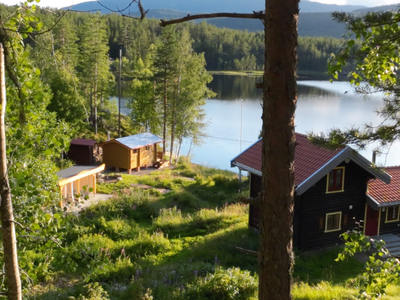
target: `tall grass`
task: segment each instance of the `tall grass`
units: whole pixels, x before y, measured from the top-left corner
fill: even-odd
[[[351,289],[345,286],[339,285],[335,285],[330,282],[325,281],[321,281],[320,283],[313,285],[306,283],[298,283],[294,284],[292,291],[292,295],[294,300],[325,300],[329,299],[342,300],[348,300],[353,299],[357,294],[357,289]]]
[[[173,170],[162,170],[147,176],[137,176],[123,175],[123,180],[115,184],[101,184],[98,191],[114,193],[114,197],[89,208],[71,223],[63,247],[48,253],[34,254],[45,262],[50,253],[54,258],[48,271],[39,276],[43,282],[33,288],[27,299],[117,299],[155,299],[160,300],[213,299],[257,299],[257,258],[237,250],[238,247],[257,251],[259,235],[248,228],[248,206],[237,203],[237,199],[248,194],[246,182],[239,182],[235,174],[183,163]],[[357,293],[355,278],[361,269],[361,264],[354,260],[339,264],[334,262],[338,249],[309,253],[296,253],[293,293],[293,299],[349,299]],[[155,187],[145,190],[138,188],[138,183]],[[388,289],[393,300],[398,289]],[[159,188],[168,189],[165,194]]]

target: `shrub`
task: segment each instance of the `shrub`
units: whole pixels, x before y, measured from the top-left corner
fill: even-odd
[[[96,283],[84,285],[85,290],[86,288],[85,296],[81,295],[77,298],[73,297],[69,297],[70,300],[107,300],[111,299],[108,296],[107,292],[103,290],[102,286],[99,283],[95,282]]]
[[[104,217],[100,217],[99,220],[100,226],[99,230],[103,231],[107,236],[114,240],[125,239],[132,239],[136,237],[139,233],[141,229],[139,228],[138,224],[133,221],[125,220],[121,219],[117,219],[106,221]]]
[[[134,255],[140,257],[147,255],[158,254],[163,252],[167,252],[171,247],[171,242],[166,238],[162,232],[158,230],[151,235],[145,233],[141,233],[139,237],[133,241],[131,244],[126,246],[125,249],[126,254]]]
[[[252,276],[249,271],[242,271],[238,268],[230,268],[226,270],[218,270],[213,274],[208,274],[205,278],[201,278],[193,284],[188,284],[185,291],[182,294],[181,299],[207,299],[214,300],[227,299],[244,300],[255,296],[258,286],[258,280]]]
[[[198,203],[199,201],[197,197],[191,193],[183,191],[183,192],[176,193],[173,197],[173,199],[179,207],[183,209],[186,208],[193,209],[198,208]]]

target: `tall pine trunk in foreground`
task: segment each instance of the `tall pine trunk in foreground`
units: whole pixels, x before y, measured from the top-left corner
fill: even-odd
[[[7,170],[6,145],[5,123],[6,101],[5,67],[3,47],[0,43],[0,103],[1,107],[0,120],[0,193],[1,197],[0,210],[1,225],[5,267],[5,278],[6,276],[8,290],[7,295],[9,300],[18,300],[22,299],[21,285],[18,262],[16,238],[12,204],[11,197],[11,192],[8,179]]]
[[[263,94],[263,149],[262,174],[263,192],[261,204],[261,221],[260,228],[261,234],[259,256],[260,271],[259,276],[259,300],[284,300],[291,299],[291,276],[293,264],[292,245],[292,223],[294,207],[294,168],[293,164],[295,143],[294,128],[294,115],[297,98],[296,91],[296,83],[297,57],[296,48],[297,42],[298,0],[266,0],[265,21],[265,42],[266,46]]]

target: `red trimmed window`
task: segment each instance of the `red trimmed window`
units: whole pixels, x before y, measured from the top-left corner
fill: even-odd
[[[328,175],[328,183],[327,190],[328,192],[341,191],[343,190],[344,170],[344,168],[334,168]]]

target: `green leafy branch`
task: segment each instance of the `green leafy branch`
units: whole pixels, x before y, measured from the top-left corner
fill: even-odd
[[[383,240],[375,240],[365,235],[358,231],[354,230],[342,234],[341,236],[345,242],[345,246],[343,250],[337,257],[336,261],[343,261],[348,257],[354,256],[358,253],[370,253],[363,272],[359,281],[359,299],[368,299],[372,300],[379,299],[384,295],[388,285],[396,281],[400,273],[400,262],[398,258],[392,257],[387,249]]]

